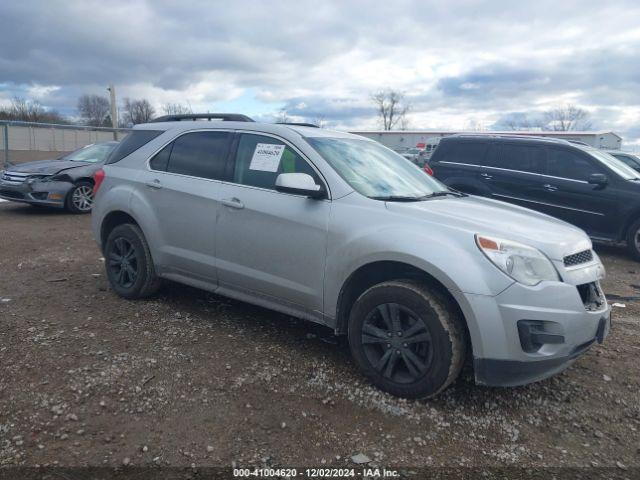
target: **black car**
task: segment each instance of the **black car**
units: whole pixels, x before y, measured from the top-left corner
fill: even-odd
[[[608,150],[607,153],[620,160],[627,165],[640,173],[640,156],[630,153],[624,152],[617,150]]]
[[[442,139],[429,164],[435,176],[449,186],[461,191],[513,203],[557,217],[584,229],[594,240],[627,244],[629,252],[640,261],[640,173],[605,152],[580,143],[541,137],[529,137],[514,135],[459,134]]]
[[[87,213],[91,211],[93,200],[93,175],[103,164],[118,142],[113,141],[88,145],[58,159],[28,162],[12,166],[0,174],[0,198],[7,200],[32,204],[32,205],[65,208],[74,213]]]

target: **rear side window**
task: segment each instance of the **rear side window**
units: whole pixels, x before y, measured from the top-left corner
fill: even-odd
[[[542,174],[545,172],[545,149],[540,147],[523,145],[507,144],[503,144],[500,148],[499,163],[498,167],[513,170]]]
[[[204,131],[185,134],[175,139],[169,156],[167,171],[173,173],[211,179],[223,179],[226,161],[232,134],[231,132]],[[159,166],[162,166],[162,156],[158,161]]]
[[[151,169],[159,171],[166,171],[168,166],[169,159],[173,145],[173,142],[166,146],[151,159],[149,164]]]
[[[570,150],[550,148],[548,155],[548,174],[552,176],[577,180],[587,181],[589,176],[594,173],[602,173],[586,156],[580,155]]]
[[[134,130],[125,137],[113,150],[105,163],[108,164],[112,164],[118,162],[143,146],[164,132],[161,130]]]
[[[250,134],[242,134],[237,149],[233,179],[234,183],[270,189],[275,189],[275,183],[277,176],[281,173],[305,173],[311,175],[320,184],[318,176],[311,166],[299,155],[284,143],[272,137]]]
[[[448,146],[444,152],[444,155],[438,157],[438,161],[444,161],[460,163],[472,165],[485,165],[484,161],[487,148],[487,143],[479,142],[456,142]]]

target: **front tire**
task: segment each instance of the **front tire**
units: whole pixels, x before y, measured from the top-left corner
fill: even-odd
[[[422,284],[411,280],[398,280],[385,282],[371,287],[358,298],[350,313],[348,334],[351,351],[357,365],[367,378],[380,389],[399,397],[410,398],[432,397],[445,389],[458,377],[465,359],[466,333],[461,316],[456,308],[443,296]]]
[[[637,221],[633,223],[629,229],[627,236],[627,246],[628,250],[631,255],[635,260],[640,261],[640,218]]]
[[[74,185],[67,195],[66,202],[65,202],[67,210],[72,213],[81,214],[90,213],[92,208],[94,195],[93,190],[93,184],[86,181],[80,181]]]
[[[151,295],[157,291],[160,286],[160,279],[156,276],[150,250],[142,232],[137,225],[129,224],[124,224],[116,227],[109,234],[104,249],[106,273],[112,288],[119,296],[129,299],[143,298]]]

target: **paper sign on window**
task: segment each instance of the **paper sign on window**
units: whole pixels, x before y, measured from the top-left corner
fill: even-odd
[[[285,145],[268,144],[264,143],[257,143],[249,168],[253,170],[272,172],[277,172],[282,155],[284,151]]]

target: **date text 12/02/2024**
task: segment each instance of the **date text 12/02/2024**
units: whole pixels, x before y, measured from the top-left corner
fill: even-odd
[[[233,468],[233,476],[237,478],[247,477],[268,478],[278,477],[293,478],[297,477],[316,478],[394,478],[399,477],[398,471],[384,468],[364,468],[360,469],[350,468],[308,468],[299,470],[294,468]]]

